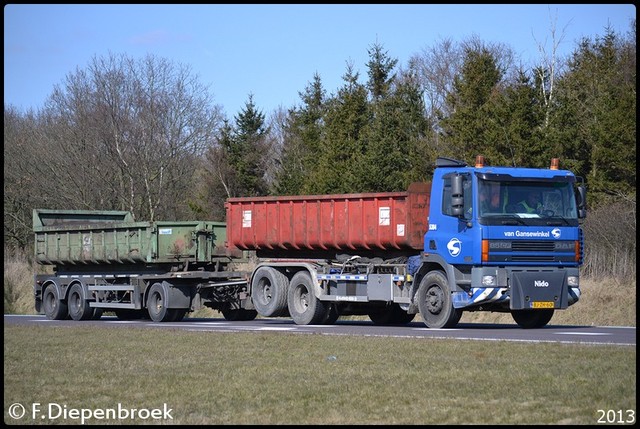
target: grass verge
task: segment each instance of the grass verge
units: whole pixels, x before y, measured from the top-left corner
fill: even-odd
[[[83,423],[98,424],[432,424],[598,424],[599,410],[635,410],[636,404],[636,347],[460,341],[456,340],[351,337],[273,333],[221,333],[91,327],[44,327],[4,326],[4,392],[5,424],[81,424],[81,418],[68,417],[76,410],[143,409],[171,409],[170,418],[153,419],[148,413],[130,418],[87,418]],[[13,420],[7,413],[13,403],[23,404],[27,415]]]

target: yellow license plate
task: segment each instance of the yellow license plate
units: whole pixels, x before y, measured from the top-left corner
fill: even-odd
[[[554,302],[552,301],[537,301],[532,303],[532,308],[537,309],[550,308],[554,308]]]

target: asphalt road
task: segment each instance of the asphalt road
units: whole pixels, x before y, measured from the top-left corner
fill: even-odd
[[[334,325],[296,325],[291,319],[281,318],[259,318],[252,321],[231,322],[224,319],[205,319],[187,318],[180,322],[166,323],[156,323],[149,320],[122,321],[113,316],[103,316],[100,320],[80,321],[68,320],[56,321],[48,320],[45,316],[33,315],[8,315],[4,314],[4,326],[15,324],[26,325],[61,326],[91,326],[105,328],[180,329],[187,331],[230,332],[251,332],[266,331],[299,334],[308,334],[393,337],[453,339],[464,340],[562,343],[594,345],[605,345],[636,346],[636,327],[614,327],[555,325],[551,324],[541,329],[521,329],[515,324],[460,323],[454,329],[427,329],[422,322],[413,322],[403,326],[378,326],[369,321],[338,320]]]

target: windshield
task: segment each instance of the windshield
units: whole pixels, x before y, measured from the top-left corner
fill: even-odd
[[[570,220],[577,220],[577,210],[573,186],[570,182],[528,181],[494,181],[478,179],[477,205],[480,218],[499,217],[503,219],[507,217],[519,219],[543,219],[556,218],[566,222]]]

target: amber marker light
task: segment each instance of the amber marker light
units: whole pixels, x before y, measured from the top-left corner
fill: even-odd
[[[489,260],[489,240],[482,240],[482,261],[484,262],[488,262]]]

